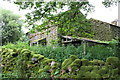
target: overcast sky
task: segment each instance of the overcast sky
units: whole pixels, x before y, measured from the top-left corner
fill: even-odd
[[[90,12],[87,18],[93,18],[106,22],[110,23],[111,22],[117,19],[118,19],[118,7],[117,6],[113,6],[109,8],[105,8],[103,4],[102,6],[102,2],[101,4],[102,0],[89,0],[91,4],[93,4],[95,7],[95,12],[91,13]],[[5,1],[0,1],[0,8],[4,8],[12,11],[15,13],[20,14],[23,18],[25,14],[25,13],[29,12],[25,10],[20,10],[19,12],[19,9],[15,4],[7,2],[7,0]]]

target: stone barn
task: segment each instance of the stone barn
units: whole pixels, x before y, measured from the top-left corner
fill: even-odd
[[[103,41],[111,41],[113,39],[120,38],[120,27],[113,24],[108,23],[93,19],[90,19],[90,21],[91,21],[93,25],[91,26],[92,28],[93,33],[94,31],[94,37],[92,39],[84,38],[80,37],[82,38],[74,38],[70,36],[62,35],[60,36],[61,40],[61,43],[64,44],[70,44],[68,43],[72,44],[70,43],[75,44],[80,44],[84,42],[89,42],[97,44],[105,44],[103,45],[108,44]],[[30,46],[34,45],[32,44],[37,44],[37,45],[41,43],[41,44],[50,45],[51,41],[53,40],[57,40],[58,38],[58,30],[57,32],[58,26],[54,25],[51,26],[51,27],[47,29],[40,32],[32,33],[28,33],[28,35],[30,42]]]
[[[27,33],[30,43],[30,46],[34,45],[32,44],[37,44],[37,45],[41,43],[47,45],[49,45],[52,40],[56,40],[58,37],[57,26],[53,26],[45,30],[40,31],[42,32],[31,33]]]

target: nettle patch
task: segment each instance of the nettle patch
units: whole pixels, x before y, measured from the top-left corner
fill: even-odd
[[[0,57],[1,55],[1,60],[2,74],[1,74],[3,78],[74,78],[72,79],[79,78],[99,78],[107,79],[112,78],[119,78],[120,74],[120,60],[116,57],[109,57],[104,61],[95,59],[90,61],[91,60],[85,59],[80,59],[76,56],[75,55],[71,55],[68,59],[65,59],[62,63],[58,62],[53,59],[49,59],[45,57],[42,55],[38,54],[26,49],[11,49],[3,48],[0,50],[1,52]]]

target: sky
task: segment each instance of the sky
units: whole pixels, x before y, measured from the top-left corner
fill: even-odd
[[[104,0],[89,0],[91,4],[93,4],[95,7],[95,12],[92,13],[87,16],[90,18],[91,18],[91,17],[102,21],[110,23],[115,20],[118,19],[118,6],[114,6],[107,8],[106,9],[102,3],[100,3]]]
[[[94,6],[96,7],[94,9],[96,10],[93,12],[88,14],[87,18],[90,19],[88,18],[92,18],[103,21],[104,22],[111,23],[113,21],[118,19],[118,6],[114,6],[107,8],[106,9],[102,3],[100,3],[104,0],[89,0],[90,3]],[[19,7],[16,7],[18,6],[14,4],[9,2],[6,0],[3,1],[3,0],[2,1],[0,0],[0,8],[2,8],[7,9],[12,11],[16,14],[22,15],[21,16],[24,20],[25,16],[24,15],[28,12],[31,10],[20,10],[19,12]]]

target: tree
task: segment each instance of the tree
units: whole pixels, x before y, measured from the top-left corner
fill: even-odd
[[[118,3],[119,1],[120,3],[120,0],[105,0],[101,3],[104,5],[106,6],[104,7],[111,7],[113,5],[117,5]]]
[[[67,3],[61,2],[56,2],[52,1],[45,3],[47,2],[16,2],[14,3],[19,5],[21,9],[26,9],[31,8],[29,9],[33,8],[34,9],[30,14],[29,12],[26,16],[27,20],[25,21],[29,23],[28,24],[33,26],[33,29],[35,25],[34,23],[41,20],[44,20],[45,22],[42,26],[38,26],[37,29],[42,29],[40,28],[45,27],[45,23],[47,24],[52,21],[55,24],[59,25],[59,29],[62,34],[71,35],[73,35],[74,32],[74,36],[78,36],[80,34],[76,33],[76,31],[81,32],[80,36],[81,35],[91,36],[88,34],[92,33],[90,31],[86,31],[85,29],[89,30],[86,28],[88,26],[86,25],[87,21],[83,15],[80,11],[81,9],[87,12],[90,12],[93,8],[93,6],[86,0],[87,1],[73,2],[65,2]],[[67,11],[61,12],[63,11],[59,12],[58,10],[61,10],[65,8],[67,5]],[[56,14],[52,14],[54,13],[56,12]]]
[[[44,29],[45,29],[47,24],[52,21],[54,24],[58,24],[60,29],[59,29],[62,34],[70,35],[81,36],[81,34],[84,38],[85,36],[89,37],[92,37],[93,35],[93,33],[89,30],[90,28],[91,27],[87,26],[91,24],[85,19],[85,15],[84,17],[79,14],[81,14],[80,10],[83,10],[87,12],[85,13],[92,11],[94,7],[90,4],[88,0],[80,0],[79,2],[75,1],[63,2],[52,1],[48,2],[15,2],[15,4],[19,5],[20,9],[32,9],[34,10],[30,13],[26,14],[26,19],[27,17],[26,21],[28,24],[33,26],[33,30],[34,29],[40,30],[41,28]],[[103,4],[109,7],[107,3],[109,3],[109,5],[112,5],[112,3],[115,3],[114,0],[112,0],[112,2],[109,0],[104,0]],[[37,26],[36,28],[35,23],[35,22],[39,21],[41,20],[45,21],[41,26]],[[68,10],[63,12],[61,11],[62,12],[58,12],[66,7],[67,6]],[[55,13],[57,14],[54,14]]]
[[[2,45],[6,44],[8,42],[12,42],[12,43],[20,39],[21,35],[21,25],[22,27],[21,20],[19,18],[21,17],[17,15],[12,13],[11,11],[3,9],[0,9],[0,17],[1,29],[0,29],[2,34],[1,37],[2,41]]]
[[[57,15],[58,16],[49,17],[48,20],[43,23],[43,24],[32,29],[31,31],[35,32],[36,31],[43,31],[41,30],[45,29],[49,27],[46,25],[50,24],[54,25],[58,25],[58,30],[60,35],[64,35],[78,37],[82,37],[80,36],[85,37],[93,37],[93,32],[91,31],[91,27],[90,27],[91,25],[89,21],[90,20],[87,20],[85,16],[78,10],[70,10],[63,12]]]
[[[43,20],[45,20],[49,18],[50,17],[54,16],[53,12],[54,13],[58,13],[58,10],[63,10],[67,5],[68,10],[73,9],[71,10],[75,9],[73,10],[77,9],[78,10],[82,9],[88,12],[92,10],[93,6],[91,4],[90,5],[88,1],[73,2],[69,2],[63,3],[65,2],[59,2],[51,1],[49,2],[15,2],[15,4],[19,5],[20,9],[33,9],[33,11],[32,12],[27,14],[26,17],[27,18],[26,21],[29,25],[33,24],[32,25],[37,21],[45,19]]]
[[[14,2],[15,4],[19,5],[20,9],[33,9],[33,11],[27,14],[26,17],[26,19],[27,17],[26,22],[31,25],[32,24],[33,26],[34,22],[35,22],[40,20],[49,18],[49,17],[53,16],[53,12],[57,12],[59,10],[64,9],[67,5],[68,9],[68,10],[73,9],[81,10],[82,9],[87,12],[91,12],[89,11],[93,10],[93,6],[90,4],[88,0],[79,0],[79,3],[78,0],[74,0],[74,2],[70,0],[71,1],[65,0],[63,1],[65,2],[61,2],[58,0],[59,1],[55,0],[54,0],[47,2],[33,2],[35,1],[31,2],[33,1],[29,2],[17,2],[18,1],[16,0],[16,2]],[[106,6],[104,7],[110,7],[112,5],[116,5],[119,0],[105,0],[101,3],[104,3],[102,4]]]

